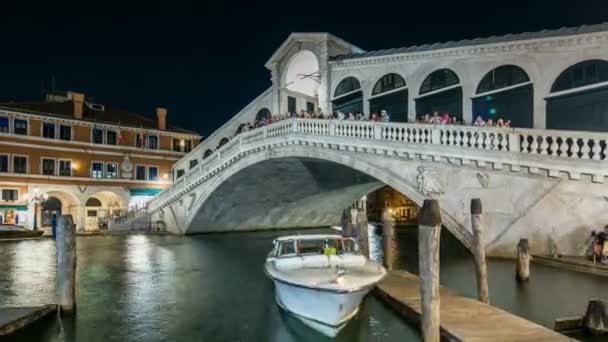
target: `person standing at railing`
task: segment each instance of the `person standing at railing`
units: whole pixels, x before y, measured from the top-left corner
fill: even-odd
[[[381,113],[380,117],[382,122],[388,122],[390,121],[390,117],[387,111],[383,109],[382,111],[381,109]]]

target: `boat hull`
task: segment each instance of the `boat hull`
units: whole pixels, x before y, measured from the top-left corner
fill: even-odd
[[[365,295],[369,292],[370,288],[365,288],[350,292],[338,292],[306,287],[287,283],[274,279],[275,293],[277,304],[285,310],[293,314],[306,324],[316,329],[329,336],[334,336],[345,326],[347,322],[357,314],[360,305]]]

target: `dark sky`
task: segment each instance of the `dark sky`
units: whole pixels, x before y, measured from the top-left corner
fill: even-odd
[[[14,9],[3,5],[0,29],[0,100],[39,100],[44,87],[50,88],[52,74],[57,89],[82,91],[100,103],[152,116],[156,106],[168,107],[170,123],[196,130],[207,136],[270,85],[270,75],[263,64],[291,32],[328,31],[366,50],[380,49],[504,34],[597,23],[608,21],[608,0],[450,1],[400,1],[396,2],[366,1],[359,5],[356,1],[344,2],[282,1],[277,3],[252,1],[242,3],[226,0],[203,1],[187,3],[174,1],[110,4],[106,1],[82,1],[77,3],[47,2],[43,5],[27,4]]]

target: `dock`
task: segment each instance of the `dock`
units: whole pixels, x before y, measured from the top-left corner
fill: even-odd
[[[600,276],[608,277],[608,265],[604,265],[599,262],[594,263],[590,260],[584,257],[570,256],[564,256],[556,257],[544,255],[533,255],[532,262],[543,265],[553,267]]]
[[[544,327],[477,300],[457,295],[445,287],[440,287],[440,318],[442,340],[455,341],[549,341],[575,341],[575,340]],[[419,324],[421,315],[420,282],[418,277],[405,271],[390,271],[386,278],[378,284],[375,290],[377,296],[398,312],[407,320]]]
[[[57,305],[42,305],[44,306],[24,307],[4,307],[0,308],[0,336],[3,336],[11,334],[52,314],[57,310]]]

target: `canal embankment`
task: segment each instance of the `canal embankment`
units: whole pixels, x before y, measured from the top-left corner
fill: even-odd
[[[473,299],[457,295],[447,288],[440,286],[440,321],[442,338],[451,341],[552,341],[574,341],[574,340],[535,323],[529,321],[492,306]],[[421,316],[420,281],[417,276],[405,271],[396,271],[392,270],[388,275],[375,289],[375,294],[404,318],[415,324],[419,324]]]

